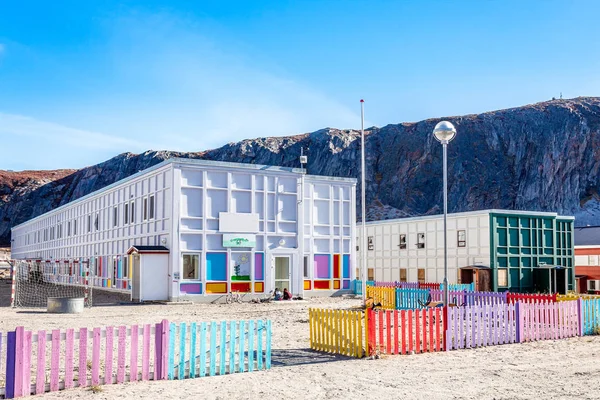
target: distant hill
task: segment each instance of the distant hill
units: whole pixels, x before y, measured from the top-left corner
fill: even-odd
[[[600,97],[584,97],[568,100],[554,100],[521,107],[473,115],[443,118],[455,124],[459,133],[449,146],[449,211],[454,212],[493,208],[550,211],[576,216],[576,225],[600,225]],[[0,246],[9,244],[11,227],[110,184],[171,157],[184,157],[237,162],[298,167],[301,147],[309,157],[308,170],[309,174],[360,177],[360,131],[327,128],[311,133],[293,136],[249,139],[204,152],[184,153],[165,151],[149,151],[139,155],[124,153],[100,164],[78,170],[0,172]],[[430,119],[421,122],[397,124],[368,130],[366,138],[368,219],[380,219],[440,213],[442,209],[442,148],[432,136],[433,126],[442,119]]]

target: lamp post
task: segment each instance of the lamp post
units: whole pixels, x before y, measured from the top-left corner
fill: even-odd
[[[367,270],[366,264],[367,260],[366,254],[367,250],[366,225],[366,195],[365,180],[366,182],[365,173],[365,148],[364,125],[364,100],[360,99],[361,109],[361,209],[362,213],[361,226],[361,242],[360,246],[361,258],[361,267],[362,293],[363,303],[366,304],[366,292]]]
[[[443,145],[443,187],[444,225],[444,279],[443,283],[444,287],[444,306],[448,306],[448,294],[449,290],[448,279],[448,266],[447,243],[447,145],[456,136],[456,130],[452,123],[445,121],[440,121],[435,127],[433,131],[434,137]]]

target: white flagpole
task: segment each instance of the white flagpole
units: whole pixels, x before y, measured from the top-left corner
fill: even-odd
[[[366,169],[365,164],[365,147],[364,124],[364,100],[360,99],[361,107],[361,189],[362,193],[361,198],[362,215],[361,224],[361,243],[360,247],[361,255],[361,267],[362,291],[363,303],[366,303],[367,264],[367,248],[366,225],[366,193],[365,180],[366,182],[365,173]]]

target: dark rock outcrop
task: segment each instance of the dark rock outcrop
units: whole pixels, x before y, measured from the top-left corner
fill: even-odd
[[[577,216],[576,225],[600,224],[600,98],[579,98],[570,100],[555,100],[517,108],[466,116],[445,118],[456,125],[459,134],[449,146],[449,211],[453,212],[492,208],[550,211]],[[92,192],[171,157],[184,157],[214,160],[299,167],[301,147],[309,157],[308,170],[309,174],[360,177],[360,131],[327,128],[312,133],[287,137],[253,139],[228,144],[218,149],[197,153],[157,152],[151,151],[138,155],[126,153],[100,164],[73,172],[64,170],[40,172],[0,173],[0,244],[9,243],[10,227]],[[375,219],[439,213],[442,209],[442,148],[432,136],[433,128],[440,118],[369,129],[366,134],[368,219]],[[18,179],[10,174],[20,174]]]

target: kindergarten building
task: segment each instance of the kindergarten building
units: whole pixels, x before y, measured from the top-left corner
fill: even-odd
[[[58,266],[52,273],[74,275],[89,270],[89,285],[103,289],[130,293],[133,300],[201,300],[234,291],[263,295],[277,287],[290,289],[294,295],[327,295],[348,288],[354,276],[355,254],[355,179],[306,175],[302,169],[187,159],[170,159],[17,226],[12,229],[12,259],[31,260],[34,265],[51,262]]]
[[[448,279],[450,283],[475,283],[479,290],[526,292],[565,292],[575,288],[573,230],[574,218],[546,212],[529,212],[498,210],[482,210],[448,215]],[[443,215],[436,215],[371,222],[367,223],[367,275],[369,280],[387,281],[442,282],[444,277]]]

